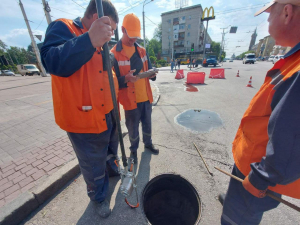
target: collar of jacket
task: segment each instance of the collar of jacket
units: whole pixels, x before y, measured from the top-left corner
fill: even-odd
[[[117,52],[121,52],[123,48],[122,46],[122,42],[120,39],[117,44],[116,49]],[[135,42],[134,44],[136,48],[137,47],[141,48],[143,47],[139,45],[139,44]]]
[[[288,53],[284,55],[284,58],[286,58],[294,54],[298,51],[300,50],[300,41],[298,44],[291,49]]]
[[[73,22],[74,24],[82,29],[84,29],[83,25],[82,24],[81,19],[82,18],[78,17],[77,18],[73,20]]]

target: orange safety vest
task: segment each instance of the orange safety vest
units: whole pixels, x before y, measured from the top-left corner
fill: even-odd
[[[128,81],[127,86],[129,87],[119,89],[119,93],[118,97],[119,101],[123,106],[124,110],[132,110],[137,108],[135,89],[134,83]],[[131,69],[130,60],[127,56],[122,47],[121,39],[111,50],[111,51],[114,55],[114,56],[118,63],[120,74],[120,76],[124,76],[128,74]],[[137,50],[140,56],[143,63],[143,71],[148,71],[148,62],[147,57],[146,50],[137,44]],[[149,78],[144,78],[146,82],[147,95],[150,102],[151,104],[153,101],[153,97],[151,88],[149,80]]]
[[[75,73],[68,77],[61,77],[53,75],[51,76],[52,82],[52,90],[55,120],[60,127],[62,129],[69,132],[78,133],[101,133],[107,130],[107,127],[104,107],[106,103],[104,97],[110,94],[110,88],[103,88],[105,74],[107,77],[107,72],[103,70],[102,55],[99,48],[94,54],[92,58],[78,70]],[[62,21],[69,29],[71,33],[77,36],[82,35],[83,31],[70,20],[66,19],[58,19],[58,21]],[[81,106],[92,106],[91,111],[83,111]],[[118,84],[114,73],[114,77],[115,85],[119,85]],[[118,90],[118,86],[115,86],[116,90]]]
[[[236,165],[241,172],[246,176],[250,173],[251,170],[250,163],[260,162],[266,154],[266,149],[269,138],[267,129],[271,113],[272,113],[271,104],[275,92],[274,88],[274,84],[271,83],[274,77],[280,74],[283,76],[281,83],[285,81],[295,73],[300,70],[300,51],[288,57],[277,62],[274,66],[268,73],[262,86],[251,102],[243,117],[235,138],[233,142],[233,155]],[[269,187],[269,189],[277,193],[300,199],[300,178],[292,183],[285,185],[277,185],[274,187]]]

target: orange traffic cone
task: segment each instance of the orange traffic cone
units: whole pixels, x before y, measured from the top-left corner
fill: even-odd
[[[245,87],[253,87],[252,84],[252,77],[251,75],[248,85]]]
[[[236,77],[240,77],[239,74],[239,69],[238,72],[236,76]]]

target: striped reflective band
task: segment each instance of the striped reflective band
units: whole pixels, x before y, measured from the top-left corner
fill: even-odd
[[[99,177],[94,178],[94,182],[95,181],[99,180],[105,177],[105,173],[101,176],[97,176]]]
[[[143,62],[147,61],[147,56],[143,56],[145,57],[141,58],[142,62],[145,63]]]
[[[126,60],[128,61],[119,61],[118,64],[120,66],[128,66],[129,65],[130,67],[130,61]]]

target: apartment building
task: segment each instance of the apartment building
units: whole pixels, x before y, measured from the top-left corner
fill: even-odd
[[[194,44],[194,50],[193,54],[203,54],[204,39],[205,29],[203,24],[201,20],[203,12],[202,6],[200,4],[192,6],[178,9],[172,11],[166,12],[161,14],[162,20],[162,57],[169,61],[172,56],[172,49],[174,55],[182,54],[190,54],[192,44]],[[208,34],[206,38],[206,43],[211,43],[211,39]]]

